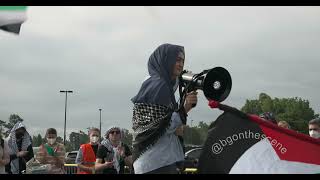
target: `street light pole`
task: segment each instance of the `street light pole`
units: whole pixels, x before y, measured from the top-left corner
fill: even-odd
[[[190,140],[191,144],[192,145],[193,145],[192,142],[192,133],[193,129],[192,128],[192,124],[193,120],[191,120],[191,129],[190,127],[191,131],[191,142]]]
[[[100,129],[99,127],[100,132],[100,141],[102,136],[101,135],[102,134],[101,129],[101,111],[102,109],[101,108],[99,109],[100,113]]]
[[[69,90],[64,91],[60,90],[60,93],[65,93],[65,114],[64,129],[64,144],[65,146],[66,138],[66,119],[67,105],[67,93],[73,93],[73,91],[69,91]]]

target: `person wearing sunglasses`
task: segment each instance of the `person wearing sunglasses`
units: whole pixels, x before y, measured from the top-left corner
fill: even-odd
[[[129,146],[125,144],[121,141],[123,137],[122,129],[116,126],[113,126],[108,129],[105,134],[105,138],[101,143],[99,146],[97,153],[96,166],[95,164],[96,171],[102,171],[102,174],[122,174],[124,173],[125,165],[129,166],[130,168],[132,165],[132,161],[131,152]]]

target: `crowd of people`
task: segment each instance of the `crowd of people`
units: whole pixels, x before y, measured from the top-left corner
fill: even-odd
[[[132,153],[129,146],[121,142],[123,135],[120,127],[115,126],[111,127],[105,132],[103,141],[100,140],[101,135],[99,129],[95,128],[90,129],[89,134],[89,143],[81,145],[76,158],[76,162],[79,174],[93,174],[97,173],[108,174],[120,174],[124,173],[124,167],[129,166],[132,173],[141,174],[177,174],[181,168],[181,163],[184,159],[183,128],[186,124],[188,114],[197,102],[197,92],[195,91],[188,93],[182,102],[177,102],[175,98],[175,92],[179,85],[179,76],[183,70],[185,59],[185,54],[184,47],[178,45],[168,44],[163,44],[156,49],[151,55],[148,62],[148,68],[149,76],[142,84],[140,89],[136,95],[131,99],[134,105],[132,118],[133,140]],[[19,121],[11,131],[8,142],[1,139],[0,156],[0,174],[7,173],[20,174],[26,171],[26,163],[34,157],[40,163],[49,165],[47,170],[49,174],[64,174],[65,148],[63,144],[57,142],[57,132],[54,128],[50,128],[45,132],[46,143],[42,144],[35,156],[32,147],[32,140],[24,125]],[[309,132],[311,137],[320,138],[320,119],[314,119],[309,122]],[[272,113],[264,113],[260,117],[284,128],[290,128],[289,124],[284,121],[277,122]]]
[[[24,125],[19,121],[13,128],[9,136],[9,140],[7,141],[1,138],[0,156],[0,174],[22,174],[26,173],[28,160],[29,161],[33,159],[41,164],[46,165],[46,173],[51,174],[65,174],[65,146],[57,141],[57,133],[56,129],[52,128],[47,129],[45,136],[46,142],[40,145],[39,150],[35,155],[32,146],[32,140]],[[78,164],[78,174],[93,174],[97,173],[106,174],[124,174],[124,166],[132,167],[132,154],[128,145],[124,144],[122,141],[123,133],[121,128],[115,126],[108,129],[105,134],[105,138],[100,142],[100,133],[99,129],[95,128],[90,129],[88,134],[90,138],[89,142],[80,146],[75,162]]]
[[[279,121],[278,123],[275,117],[274,113],[270,112],[266,112],[261,114],[260,113],[259,117],[269,122],[279,126],[280,127],[288,129],[292,129],[287,121]],[[308,124],[308,128],[310,137],[317,138],[315,139],[320,139],[320,118],[316,118],[311,120],[310,120]]]

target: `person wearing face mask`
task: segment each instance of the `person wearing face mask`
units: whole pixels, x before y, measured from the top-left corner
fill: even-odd
[[[21,122],[17,122],[12,129],[9,136],[8,143],[9,148],[10,152],[10,172],[8,173],[17,174],[22,174],[22,171],[26,170],[26,162],[28,162],[34,155],[32,147],[32,141],[31,137],[27,131],[25,125]]]
[[[51,165],[47,172],[50,174],[62,174],[64,173],[65,153],[65,148],[63,144],[59,143],[56,141],[57,135],[57,130],[53,128],[49,128],[46,132],[45,138],[46,136],[47,143],[41,145],[38,152],[36,156],[36,159],[42,164],[49,164]]]
[[[90,142],[86,144],[83,144],[81,145],[76,158],[76,164],[78,164],[78,174],[95,174],[95,168],[96,156],[99,144],[99,142],[100,132],[98,128],[93,128],[89,130],[89,134]]]
[[[320,118],[315,118],[317,119],[314,119],[310,121],[309,122],[309,133],[310,137],[317,138],[315,139],[320,139]]]

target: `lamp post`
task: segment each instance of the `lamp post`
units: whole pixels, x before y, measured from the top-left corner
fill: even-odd
[[[191,129],[190,127],[191,131],[191,142],[190,140],[191,144],[192,145],[193,145],[192,140],[192,130],[193,132],[192,125],[193,119],[191,119]]]
[[[100,133],[100,141],[102,136],[101,135],[102,134],[101,129],[101,111],[102,109],[101,108],[99,109],[100,113],[100,125],[99,127]]]
[[[73,93],[73,91],[67,90],[64,91],[60,90],[60,93],[65,93],[65,114],[64,129],[64,144],[65,146],[66,138],[66,119],[67,105],[67,94],[69,93]]]

